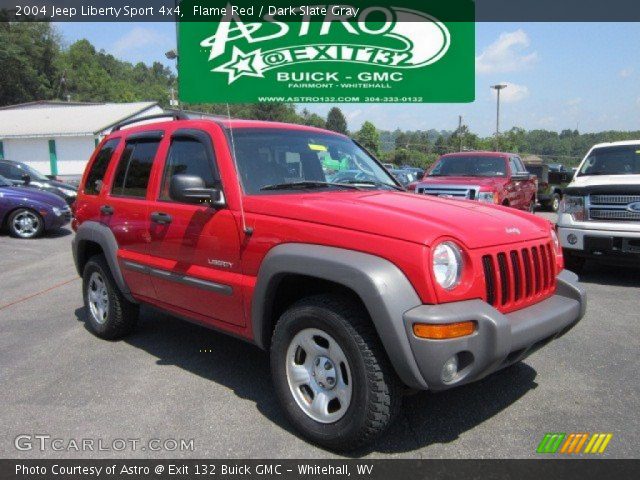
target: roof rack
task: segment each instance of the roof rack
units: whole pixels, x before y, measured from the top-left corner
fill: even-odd
[[[136,123],[149,120],[161,118],[171,118],[174,120],[188,120],[189,118],[186,114],[180,111],[173,111],[164,113],[135,118],[130,120],[124,121],[119,123],[113,127],[112,131],[119,131],[122,127]]]

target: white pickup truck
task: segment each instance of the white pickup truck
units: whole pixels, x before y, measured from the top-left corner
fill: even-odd
[[[640,265],[640,140],[598,144],[593,147],[582,161],[572,181],[565,190],[559,213],[558,224],[558,234],[563,251],[567,268],[575,271],[580,270],[587,258],[617,265]]]

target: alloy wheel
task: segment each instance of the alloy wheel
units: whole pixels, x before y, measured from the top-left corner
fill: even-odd
[[[32,238],[38,233],[40,226],[40,220],[35,213],[26,210],[17,214],[13,219],[13,228],[16,234],[22,238]]]
[[[346,356],[337,341],[330,335],[319,329],[308,328],[302,330],[295,335],[288,346],[286,357],[286,372],[290,391],[298,405],[307,416],[320,423],[334,423],[344,416],[351,402],[353,388],[350,368]]]
[[[90,312],[94,320],[99,324],[104,324],[107,320],[109,308],[109,296],[105,281],[99,272],[93,272],[87,285],[87,298]]]

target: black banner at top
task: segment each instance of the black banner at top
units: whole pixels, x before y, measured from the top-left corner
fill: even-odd
[[[180,0],[0,0],[0,21],[17,21],[33,19],[44,21],[69,22],[139,22],[210,21],[207,15],[193,14],[194,2],[188,2],[189,12],[179,9]],[[640,7],[637,0],[475,0],[476,22],[640,22]],[[268,8],[309,7],[323,2],[306,2],[299,0],[200,0],[194,4],[202,8],[252,8],[249,16],[268,13]],[[356,5],[364,9],[368,5],[393,6],[393,0],[384,0],[377,2],[350,1],[330,2],[326,5]],[[469,21],[465,13],[451,9],[441,21]],[[425,2],[447,3],[447,0],[421,0],[422,6]],[[318,15],[308,21],[324,21]],[[247,10],[237,13],[247,19]],[[262,18],[248,19],[258,21]]]

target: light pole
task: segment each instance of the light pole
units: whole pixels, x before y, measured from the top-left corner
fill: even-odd
[[[496,126],[496,133],[495,150],[498,151],[498,142],[500,131],[500,94],[501,90],[507,88],[508,84],[497,84],[489,87],[495,89],[497,93],[497,103]]]

